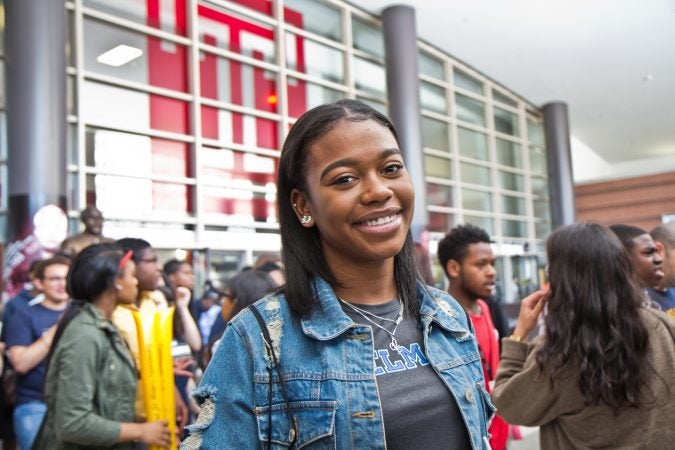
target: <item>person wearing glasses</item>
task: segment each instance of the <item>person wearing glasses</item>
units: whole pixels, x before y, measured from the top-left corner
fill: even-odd
[[[84,249],[75,259],[68,275],[68,293],[73,299],[63,315],[53,336],[44,390],[47,413],[35,445],[35,449],[134,448],[134,441],[166,447],[170,444],[170,434],[166,421],[134,423],[134,404],[138,374],[134,360],[125,342],[111,321],[112,313],[117,305],[134,303],[139,287],[131,251],[124,252],[116,244],[95,244]]]
[[[36,263],[33,284],[43,295],[43,300],[39,303],[19,309],[6,325],[5,339],[7,344],[9,361],[18,374],[14,415],[14,430],[20,449],[30,449],[37,434],[46,410],[43,393],[48,353],[56,330],[56,324],[68,304],[69,296],[66,290],[66,278],[69,268],[70,262],[66,257],[56,256]]]
[[[279,159],[277,194],[285,285],[232,318],[195,394],[203,408],[182,448],[268,448],[407,449],[412,448],[489,449],[487,424],[494,411],[485,388],[478,348],[469,319],[460,305],[448,293],[424,285],[418,272],[410,226],[413,215],[414,192],[394,127],[387,118],[363,102],[344,100],[309,110],[292,126]]]

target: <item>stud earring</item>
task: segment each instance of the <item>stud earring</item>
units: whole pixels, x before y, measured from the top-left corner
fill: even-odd
[[[301,219],[301,223],[304,225],[305,224],[309,224],[307,223],[311,222],[312,218],[310,215],[303,215]]]
[[[120,291],[122,290],[122,286],[121,285],[117,285],[117,283],[115,286],[116,290]]]

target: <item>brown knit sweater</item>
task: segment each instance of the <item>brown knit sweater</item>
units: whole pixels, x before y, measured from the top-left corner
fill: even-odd
[[[649,329],[649,351],[658,376],[650,372],[647,386],[655,395],[639,407],[626,410],[617,415],[607,405],[586,406],[578,387],[578,370],[570,370],[555,379],[552,386],[549,381],[548,371],[541,372],[534,358],[537,348],[541,346],[541,339],[530,345],[506,338],[503,342],[503,351],[492,397],[500,415],[509,423],[540,427],[540,448],[557,450],[606,448],[617,449],[675,449],[675,320],[658,311],[644,309],[640,314]]]

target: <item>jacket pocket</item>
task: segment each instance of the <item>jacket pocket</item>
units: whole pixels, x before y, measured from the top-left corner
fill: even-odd
[[[282,449],[286,448],[309,449],[336,449],[335,424],[335,418],[337,406],[337,401],[298,401],[288,403],[289,413],[286,409],[286,403],[271,404],[271,419],[272,429],[271,434],[272,448]],[[263,448],[267,448],[270,412],[268,406],[262,406],[253,409],[257,419],[259,439]],[[292,421],[295,421],[296,426],[294,429]]]

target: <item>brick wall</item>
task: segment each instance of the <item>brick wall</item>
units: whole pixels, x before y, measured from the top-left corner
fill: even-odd
[[[621,223],[637,226],[649,231],[661,222],[661,215],[665,213],[675,213],[675,172],[616,180],[575,186],[577,221],[582,222],[594,222],[606,225]]]

